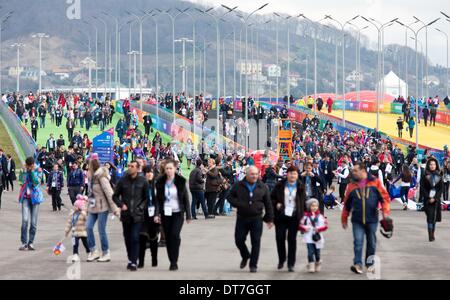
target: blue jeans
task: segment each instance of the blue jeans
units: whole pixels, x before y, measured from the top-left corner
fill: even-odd
[[[122,223],[123,229],[123,234],[125,242],[128,260],[130,263],[137,265],[137,262],[139,254],[139,240],[142,223],[124,222]]]
[[[22,218],[21,235],[21,239],[22,245],[28,245],[34,243],[34,241],[37,229],[37,225],[39,208],[39,204],[32,204],[31,199],[24,199],[22,203]],[[30,227],[29,230],[29,236],[28,233],[28,227]]]
[[[45,128],[45,117],[40,117],[40,122],[41,120],[40,124],[40,128]]]
[[[206,218],[208,215],[208,210],[206,206],[205,200],[205,196],[203,191],[193,191],[191,192],[192,196],[191,213],[193,218],[196,218],[196,210],[197,202],[200,202],[204,215]]]
[[[402,186],[400,189],[400,197],[403,203],[408,203],[408,194],[410,187],[406,186]]]
[[[308,243],[307,245],[308,257],[308,261],[309,263],[316,262],[320,262],[320,258],[321,250],[319,249],[317,249],[316,244],[312,243]]]
[[[88,216],[87,222],[88,244],[89,248],[91,252],[95,250],[96,247],[94,231],[94,226],[98,219],[98,228],[100,239],[101,244],[102,252],[106,252],[109,251],[109,247],[108,238],[106,232],[106,228],[109,212],[107,211],[101,213],[95,214],[89,213]]]
[[[367,243],[366,250],[366,266],[370,266],[373,265],[373,260],[368,258],[375,255],[376,247],[376,234],[378,223],[369,223],[365,224],[359,223],[352,223],[353,232],[354,240],[354,265],[358,265],[363,266],[362,258],[362,254],[364,243],[364,236],[366,236]]]

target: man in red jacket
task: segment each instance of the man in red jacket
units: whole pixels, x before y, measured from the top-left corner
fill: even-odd
[[[330,96],[327,100],[328,113],[330,114],[332,111],[333,100],[332,100]]]
[[[362,258],[364,242],[364,237],[366,237],[367,242],[365,264],[367,268],[367,273],[375,273],[374,260],[376,249],[376,234],[379,218],[379,214],[378,207],[381,206],[381,211],[384,219],[388,218],[390,211],[390,198],[388,193],[378,178],[376,178],[369,174],[364,163],[359,162],[354,165],[352,172],[353,181],[347,187],[344,200],[344,206],[341,218],[342,225],[344,229],[348,229],[348,218],[351,214],[352,227],[354,240],[354,260],[351,269],[355,274],[363,274],[363,262]]]

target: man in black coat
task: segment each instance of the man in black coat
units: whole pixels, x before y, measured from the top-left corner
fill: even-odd
[[[423,120],[424,118],[425,128],[427,125],[428,120],[430,113],[430,111],[428,107],[429,106],[425,106],[422,110]]]
[[[3,191],[6,187],[6,183],[7,165],[7,159],[5,155],[4,154],[3,149],[0,148],[0,168],[2,172],[1,176],[1,181],[2,185],[1,188]]]
[[[332,159],[331,161],[329,154],[325,154],[324,158],[320,163],[320,171],[323,175],[325,179],[326,184],[328,188],[332,186],[334,176],[333,172],[334,172],[336,164]]]
[[[273,227],[273,207],[270,198],[270,192],[266,185],[258,179],[259,175],[259,170],[254,166],[250,166],[247,170],[246,177],[241,181],[235,184],[232,188],[228,199],[231,205],[237,208],[237,220],[235,230],[235,242],[240,252],[242,259],[240,266],[241,269],[245,268],[250,258],[250,272],[257,272],[257,265],[259,256],[261,239],[263,227],[263,222],[266,222],[269,229]],[[252,248],[250,253],[245,242],[250,232]],[[263,217],[263,211],[265,211],[265,215]]]
[[[196,160],[196,168],[190,173],[189,180],[189,187],[192,197],[191,212],[193,219],[197,219],[196,214],[196,208],[199,202],[201,206],[205,217],[207,220],[209,217],[208,210],[206,206],[205,199],[205,174],[202,169],[203,163],[201,159]]]
[[[150,114],[146,114],[143,119],[145,130],[145,134],[148,136],[150,133],[151,127],[153,123],[152,119]]]
[[[41,105],[38,110],[38,112],[40,119],[40,128],[45,128],[45,120],[47,111],[44,105]]]
[[[11,191],[15,190],[14,189],[14,187],[13,182],[17,179],[16,176],[16,165],[14,160],[11,156],[10,154],[7,155],[6,170],[5,178],[6,182],[6,188],[8,192],[9,190],[9,186],[11,186]]]
[[[430,126],[435,126],[437,113],[437,109],[436,106],[433,105],[430,110]]]
[[[319,97],[317,100],[317,108],[319,112],[320,112],[323,107],[324,102],[322,98]]]
[[[38,126],[39,128],[38,122],[34,116],[31,122],[31,125],[32,137],[36,142],[37,140],[37,136]]]
[[[139,256],[140,242],[140,237],[139,237],[142,225],[144,221],[147,205],[149,201],[148,186],[149,184],[145,177],[138,174],[139,170],[139,163],[136,161],[129,162],[127,174],[120,179],[115,188],[113,196],[113,200],[121,210],[121,219],[123,228],[123,232],[127,253],[129,263],[127,269],[131,271],[137,271],[137,261]],[[155,217],[155,222],[159,222],[158,217]],[[155,201],[155,207],[159,204]]]

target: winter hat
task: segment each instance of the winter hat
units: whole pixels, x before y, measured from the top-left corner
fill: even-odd
[[[78,196],[77,194],[76,201],[74,203],[74,207],[80,210],[82,210],[86,208],[87,200],[87,196],[84,196],[79,194]]]
[[[310,211],[310,209],[313,203],[317,203],[315,204],[319,205],[319,201],[317,199],[313,198],[312,198],[310,199],[306,202],[306,204],[307,210]]]
[[[89,155],[89,159],[92,160],[98,160],[99,158],[98,154],[96,153],[92,153]]]

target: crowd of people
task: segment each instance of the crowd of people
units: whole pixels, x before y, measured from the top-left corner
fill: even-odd
[[[307,117],[294,126],[292,157],[273,161],[267,150],[258,168],[253,154],[222,149],[217,145],[209,146],[203,139],[196,147],[192,140],[172,141],[164,145],[160,132],[153,132],[151,115],[144,115],[142,125],[127,99],[123,104],[123,116],[114,127],[117,137],[114,147],[114,161],[102,165],[87,135],[83,139],[77,131],[69,139],[67,152],[64,139],[56,140],[51,134],[46,146],[39,149],[34,157],[29,157],[20,173],[21,188],[19,197],[22,208],[21,250],[34,250],[39,206],[45,199],[40,186],[45,181],[54,211],[59,211],[63,205],[62,190],[66,183],[72,208],[65,229],[65,235],[74,237],[72,261],[80,261],[78,248],[81,241],[86,249],[88,261],[109,262],[111,257],[106,227],[109,213],[113,214],[121,219],[128,261],[127,270],[134,271],[144,266],[146,248],[151,248],[152,267],[158,266],[158,246],[165,245],[170,263],[170,270],[177,271],[183,225],[197,219],[201,208],[205,219],[212,221],[215,217],[226,215],[228,203],[236,210],[235,242],[242,259],[240,267],[245,268],[248,264],[251,272],[257,272],[263,224],[270,228],[275,227],[279,269],[295,270],[297,247],[297,236],[300,231],[307,249],[308,272],[319,272],[322,267],[321,249],[324,245],[324,233],[330,225],[325,216],[327,210],[339,207],[342,211],[341,226],[346,229],[351,215],[354,241],[354,258],[351,270],[356,273],[374,272],[372,257],[376,250],[376,234],[381,210],[381,227],[388,238],[392,233],[392,221],[389,217],[393,186],[400,185],[400,198],[406,211],[410,200],[423,204],[430,241],[435,241],[436,223],[441,221],[441,201],[447,201],[450,179],[450,165],[447,156],[443,163],[426,153],[420,162],[415,148],[410,146],[406,153],[376,131],[348,131],[342,134],[328,121],[321,130],[319,117]],[[80,108],[85,106],[84,125],[87,110],[100,115],[99,122],[110,122],[114,109],[107,98],[93,102],[85,96],[68,96],[61,94],[57,100],[66,99],[67,112],[62,112],[70,123],[82,127]],[[42,107],[47,111],[53,107],[51,93],[31,102],[20,96],[10,96],[8,104],[19,115],[22,108],[36,121],[33,111]],[[253,118],[278,119],[288,118],[287,107],[272,107],[268,112],[250,100],[243,103]],[[190,117],[192,108],[181,95],[176,99],[177,110],[186,110],[186,117]],[[98,220],[101,249],[96,246],[93,229]],[[172,109],[171,96],[166,95],[159,104]],[[211,108],[206,101],[195,109],[206,112]],[[12,165],[2,159],[3,174],[9,174],[3,167]],[[366,258],[362,258],[365,237],[367,241]],[[186,158],[188,173],[183,173],[182,164]],[[246,238],[250,233],[251,249],[246,246]],[[225,106],[223,113],[229,114]]]
[[[450,102],[449,97],[445,97],[443,101],[441,101],[437,94],[434,98],[430,97],[427,99],[420,98],[417,100],[418,108],[418,117],[416,117],[416,99],[412,97],[404,98],[402,95],[394,99],[394,103],[398,103],[402,104],[402,109],[403,117],[399,116],[396,123],[397,125],[398,135],[401,139],[403,136],[403,130],[406,129],[412,139],[416,123],[420,124],[422,118],[424,123],[425,127],[430,126],[436,126],[436,121],[437,113],[441,103],[442,102],[447,106]]]

